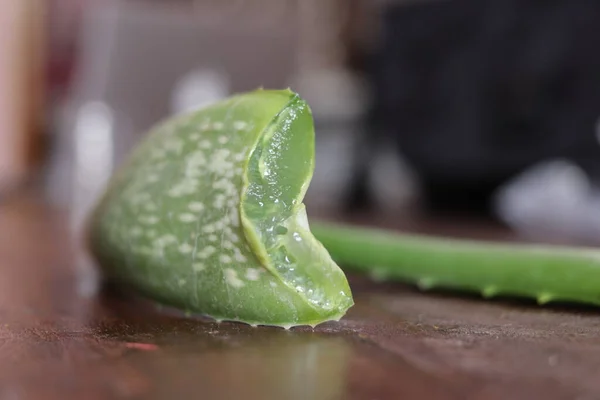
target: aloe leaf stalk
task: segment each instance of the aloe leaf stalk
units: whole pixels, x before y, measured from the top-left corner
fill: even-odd
[[[463,292],[477,293],[486,298],[500,296],[535,299],[540,305],[550,302],[562,302],[600,305],[600,253],[596,249],[546,245],[507,243],[477,240],[456,239],[403,233],[370,227],[352,226],[320,221],[311,224],[313,234],[324,244],[336,262],[343,266],[344,270],[365,273],[379,281],[396,281],[416,285],[422,290],[437,289],[447,289]]]

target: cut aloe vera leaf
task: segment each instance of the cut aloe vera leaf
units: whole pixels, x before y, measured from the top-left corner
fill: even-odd
[[[249,324],[282,326],[313,325],[341,318],[353,304],[352,295],[345,275],[310,232],[303,200],[314,170],[314,127],[310,108],[298,95],[290,91],[259,90],[237,95],[202,109],[169,119],[155,127],[134,150],[128,160],[114,176],[92,216],[90,227],[90,249],[108,278],[160,303],[220,320],[241,321]]]

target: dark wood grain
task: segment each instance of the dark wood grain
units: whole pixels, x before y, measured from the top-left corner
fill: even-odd
[[[353,275],[351,279],[357,304],[341,322],[325,324],[313,330],[302,328],[289,331],[229,323],[216,323],[202,318],[186,317],[97,284],[93,263],[87,259],[70,232],[66,216],[40,202],[17,198],[0,206],[0,399],[112,399],[116,398],[151,399],[370,399],[600,399],[600,382],[596,375],[600,368],[600,312],[593,309],[567,308],[540,308],[532,304],[512,302],[484,302],[477,298],[438,293],[423,294],[402,285],[379,285]]]

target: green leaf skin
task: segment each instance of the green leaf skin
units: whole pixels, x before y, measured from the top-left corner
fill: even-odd
[[[442,238],[427,236],[402,234],[386,230],[314,221],[311,225],[313,234],[324,244],[336,262],[344,266],[345,270],[367,273],[377,280],[386,281],[399,281],[414,284],[423,289],[443,288],[478,293],[487,298],[501,295],[530,298],[542,304],[554,301],[600,305],[600,252],[594,249],[525,244],[514,244]]]
[[[160,303],[221,320],[239,321],[254,325],[292,326],[317,324],[341,318],[353,304],[352,295],[345,275],[311,233],[302,201],[313,174],[314,164],[314,129],[310,108],[298,95],[288,90],[258,90],[237,95],[202,109],[169,119],[155,127],[135,149],[128,160],[114,176],[91,218],[89,236],[90,249],[107,277],[131,288],[139,293]]]

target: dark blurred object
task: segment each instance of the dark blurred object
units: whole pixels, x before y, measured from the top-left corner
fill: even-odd
[[[571,159],[594,180],[600,179],[600,147],[595,129],[600,113],[600,2],[583,1],[459,0],[451,1],[396,2],[385,7],[382,13],[382,38],[368,68],[374,91],[369,134],[364,137],[366,152],[356,178],[353,196],[355,204],[363,204],[367,199],[365,168],[378,157],[371,144],[392,140],[398,152],[417,173],[425,203],[435,210],[481,212],[489,212],[491,196],[500,185],[535,164],[553,158]]]

